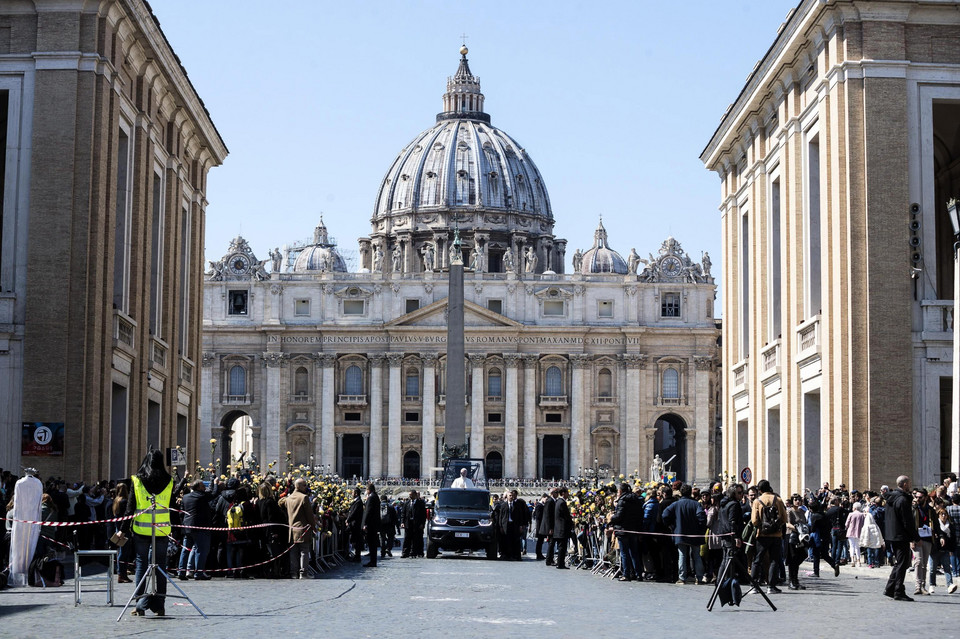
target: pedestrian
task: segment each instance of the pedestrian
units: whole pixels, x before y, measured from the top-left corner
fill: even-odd
[[[897,488],[889,491],[886,496],[884,539],[892,546],[894,563],[884,590],[884,595],[899,601],[915,601],[905,593],[904,582],[911,555],[911,549],[920,540],[911,503],[910,490],[910,480],[908,476],[903,475],[897,478]]]
[[[190,492],[183,496],[181,506],[185,513],[183,523],[185,530],[183,546],[181,553],[179,565],[180,579],[192,577],[197,580],[209,580],[210,576],[206,572],[206,563],[210,546],[210,531],[204,529],[212,526],[213,508],[213,494],[207,491],[206,486],[202,480],[197,479],[190,486]]]
[[[375,484],[371,482],[367,486],[366,501],[363,508],[362,525],[362,530],[365,537],[365,541],[369,549],[368,560],[364,565],[366,567],[377,567],[377,550],[379,543],[379,539],[381,524],[381,502],[376,492]]]
[[[163,451],[155,450],[149,454],[132,480],[134,496],[128,502],[127,515],[135,515],[130,523],[135,554],[136,608],[130,613],[134,616],[144,616],[148,608],[158,616],[165,616],[165,598],[167,582],[163,572],[159,570],[154,572],[155,593],[146,593],[145,575],[149,565],[154,564],[163,567],[167,557],[168,541],[171,531],[169,506],[174,489],[173,481],[164,464]],[[152,551],[155,543],[156,556]]]
[[[29,467],[25,472],[25,476],[16,482],[9,513],[5,516],[19,521],[12,522],[10,544],[10,585],[26,586],[29,568],[35,553],[41,529],[40,524],[24,523],[28,521],[41,521],[41,504],[43,493],[43,484],[36,476],[38,471]]]
[[[555,508],[555,515],[553,529],[553,538],[557,546],[557,550],[556,561],[558,569],[569,569],[566,565],[566,556],[569,538],[573,535],[573,522],[569,507],[566,500],[569,494],[567,487],[561,487],[558,491],[558,495]]]
[[[404,507],[403,515],[404,537],[401,557],[424,557],[424,545],[423,538],[426,521],[426,506],[418,491],[412,490]]]
[[[700,503],[692,498],[692,487],[688,484],[682,484],[680,490],[680,499],[665,508],[662,515],[663,521],[674,534],[678,572],[677,585],[693,583],[702,584],[705,572],[699,549],[706,530],[706,514]]]
[[[847,518],[846,527],[846,536],[849,547],[850,562],[853,567],[859,567],[862,563],[860,544],[860,535],[864,522],[864,517],[861,504],[857,502],[852,505],[852,511]]]
[[[754,557],[751,576],[756,581],[760,576],[763,556],[768,556],[769,562],[767,585],[767,593],[774,594],[782,592],[777,586],[779,574],[782,567],[782,543],[783,533],[786,528],[787,516],[785,505],[780,497],[775,494],[768,480],[762,478],[757,485],[759,496],[753,504],[751,515],[751,523],[758,529],[756,552]]]
[[[291,550],[291,577],[297,575],[299,579],[305,579],[308,573],[313,534],[317,526],[317,521],[310,501],[307,482],[304,478],[298,477],[294,483],[295,490],[280,501],[280,506],[286,508],[288,520],[289,531],[288,540],[293,546]]]
[[[387,502],[381,514],[381,519],[382,523],[381,530],[380,548],[381,558],[388,556],[392,557],[392,549],[395,543],[398,518],[396,510],[391,503]]]
[[[609,515],[608,522],[614,529],[620,551],[621,581],[627,582],[642,579],[643,569],[639,535],[643,521],[643,505],[628,483],[621,483],[618,489],[614,512]]]
[[[360,562],[364,545],[363,540],[362,522],[363,516],[363,502],[361,496],[361,489],[355,488],[353,492],[353,498],[348,510],[345,521],[348,535],[348,539],[353,548],[353,554],[349,556],[349,560],[355,562]]]
[[[803,509],[803,498],[798,494],[793,494],[790,499],[787,510],[787,542],[786,546],[787,552],[786,560],[788,576],[788,587],[792,590],[805,590],[805,586],[799,584],[799,566],[807,556],[807,547],[810,537],[806,513]]]
[[[545,558],[545,565],[550,566],[554,565],[556,543],[553,536],[553,531],[555,523],[556,503],[559,492],[558,488],[553,488],[546,497],[541,522],[538,528],[538,544],[541,537],[545,540],[547,546]]]
[[[919,487],[913,491],[914,499],[913,509],[915,526],[919,537],[912,547],[914,551],[914,561],[913,565],[915,578],[915,586],[914,595],[930,595],[926,586],[928,567],[932,546],[932,538],[933,534],[932,525],[933,512],[930,506],[928,493],[925,488]]]
[[[947,588],[947,593],[952,594],[958,589],[952,574],[951,555],[955,547],[951,530],[952,525],[946,509],[942,506],[937,506],[932,517],[932,539],[930,581],[929,593],[933,595],[937,568],[942,570]]]

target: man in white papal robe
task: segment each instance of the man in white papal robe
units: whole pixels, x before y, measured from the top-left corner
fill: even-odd
[[[40,524],[32,524],[14,521],[12,527],[10,554],[10,569],[9,582],[11,586],[26,586],[28,569],[35,552],[41,528]],[[25,469],[26,475],[16,482],[13,499],[15,507],[6,515],[16,520],[41,521],[41,501],[43,493],[43,485],[36,477],[36,469]]]

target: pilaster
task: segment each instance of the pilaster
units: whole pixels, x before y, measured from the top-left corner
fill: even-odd
[[[334,424],[335,418],[335,378],[334,371],[336,356],[331,353],[321,353],[318,357],[321,366],[322,388],[320,431],[320,445],[319,458],[321,464],[333,467],[336,463],[335,454]]]
[[[540,356],[536,354],[524,354],[522,358],[524,363],[524,378],[523,389],[524,397],[523,442],[523,478],[539,478],[539,468],[542,468],[542,436],[538,438],[536,419],[537,398],[536,385],[536,371]]]
[[[389,365],[388,406],[387,465],[387,476],[392,477],[400,477],[402,473],[401,434],[401,366],[403,358],[403,353],[388,353],[387,357]]]
[[[383,393],[382,387],[383,379],[383,364],[386,359],[384,355],[376,354],[370,356],[371,369],[370,374],[370,423],[368,464],[370,478],[379,478],[383,476]]]
[[[518,467],[519,461],[519,431],[518,368],[521,362],[521,355],[517,353],[505,353],[504,357],[506,365],[506,379],[505,400],[506,404],[504,450],[504,477],[513,478],[520,476]]]
[[[472,370],[471,417],[470,455],[476,457],[485,457],[484,432],[484,407],[485,403],[484,382],[484,364],[486,360],[486,354],[480,353],[472,353],[468,355]],[[451,399],[447,397],[448,404]]]
[[[435,384],[438,355],[434,353],[424,353],[422,357],[423,363],[423,386],[422,399],[423,405],[421,447],[421,478],[427,479],[433,476],[432,468],[436,463],[436,428],[435,424],[436,412],[436,388]]]

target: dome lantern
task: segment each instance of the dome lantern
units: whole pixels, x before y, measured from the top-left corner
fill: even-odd
[[[490,116],[483,112],[484,96],[480,89],[480,78],[471,74],[466,55],[468,51],[467,46],[462,46],[460,50],[461,56],[459,67],[455,75],[447,78],[447,89],[443,97],[443,111],[437,115],[437,122],[454,119],[466,119],[477,120],[490,123]]]

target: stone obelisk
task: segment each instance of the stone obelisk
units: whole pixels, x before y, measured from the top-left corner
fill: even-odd
[[[447,331],[446,394],[444,447],[444,458],[463,457],[467,455],[465,420],[465,399],[464,292],[464,269],[459,229],[455,227],[448,276],[449,281]]]

